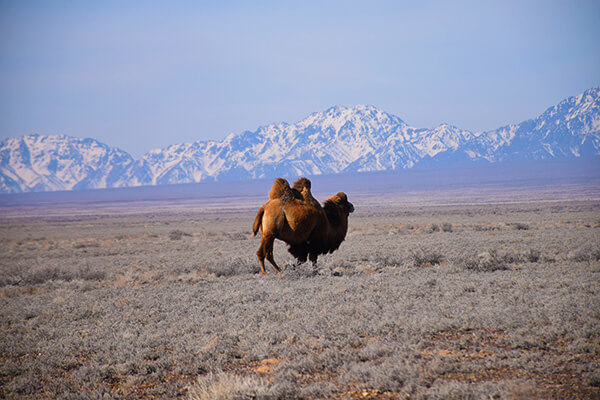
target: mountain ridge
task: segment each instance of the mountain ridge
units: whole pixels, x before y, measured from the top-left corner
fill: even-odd
[[[275,123],[261,126],[255,130],[229,135],[222,140],[197,141],[174,144],[161,149],[152,149],[138,159],[119,149],[90,138],[83,139],[62,135],[46,135],[32,134],[0,141],[0,192],[9,193],[37,191],[172,184],[221,180],[266,178],[280,176],[314,175],[403,169],[418,166],[443,166],[476,161],[493,163],[513,160],[544,159],[600,155],[600,88],[596,87],[563,100],[536,117],[517,124],[509,124],[490,131],[473,132],[445,123],[432,128],[418,128],[409,125],[399,117],[370,105],[332,106],[321,112],[314,112],[296,123]]]

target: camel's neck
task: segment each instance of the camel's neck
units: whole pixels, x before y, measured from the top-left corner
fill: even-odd
[[[344,240],[347,233],[348,225],[347,217],[343,216],[340,220],[338,225],[336,226],[330,224],[330,233],[331,231],[330,240],[329,246],[331,251],[336,250],[341,244]]]
[[[327,252],[331,252],[337,249],[341,244],[345,238],[348,227],[348,216],[346,215],[333,203],[326,202],[324,207],[327,218],[328,225],[327,246]]]

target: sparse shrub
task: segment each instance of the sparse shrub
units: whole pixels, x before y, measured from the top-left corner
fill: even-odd
[[[426,231],[427,233],[431,233],[438,232],[440,229],[439,225],[435,224],[431,224],[427,229]]]
[[[537,250],[532,249],[528,249],[530,250],[526,253],[525,254],[525,259],[530,262],[534,263],[540,261],[541,256],[541,252]]]
[[[587,245],[573,252],[569,257],[571,261],[580,262],[600,261],[600,248],[594,248],[593,249],[591,245]]]
[[[220,262],[205,267],[205,270],[211,273],[213,273],[218,277],[228,277],[248,273],[256,273],[260,272],[258,262],[250,262],[250,259],[237,257],[229,260],[224,260]]]
[[[478,232],[487,231],[498,230],[499,228],[495,226],[487,226],[476,224],[478,225],[473,225],[473,229]]]
[[[587,382],[588,386],[599,388],[600,386],[600,374],[590,374],[587,379]]]
[[[335,385],[331,383],[327,382],[316,382],[301,389],[302,398],[313,399],[317,399],[330,398],[335,389]]]
[[[189,237],[192,236],[192,235],[186,232],[179,230],[174,230],[169,233],[169,238],[172,240],[179,240],[183,237],[185,236]]]
[[[23,279],[21,283],[33,285],[40,284],[44,283],[48,281],[59,281],[57,280],[68,282],[73,280],[77,275],[73,271],[62,268],[49,266],[30,270]]]
[[[73,248],[75,249],[79,249],[92,247],[95,248],[100,247],[99,243],[93,242],[78,242],[73,244]]]
[[[530,228],[529,224],[518,222],[515,223],[509,223],[508,225],[514,230],[529,230]]]
[[[418,267],[435,265],[441,263],[443,259],[443,255],[435,250],[426,249],[421,247],[411,252],[410,257],[414,266]]]
[[[187,396],[189,400],[221,400],[244,399],[268,399],[275,398],[271,387],[263,380],[256,377],[238,375],[220,371],[216,373],[210,373],[205,376],[199,377],[197,382],[188,387]]]
[[[233,232],[225,234],[226,237],[231,240],[247,240],[251,238],[251,234],[250,232],[246,233],[240,232]]]
[[[19,376],[12,380],[8,386],[8,389],[14,393],[29,397],[39,393],[39,392],[43,386],[39,379],[33,373],[29,372]]]
[[[98,268],[93,270],[88,264],[86,266],[79,270],[76,275],[78,279],[90,281],[100,281],[106,278],[106,271]]]
[[[386,253],[379,253],[373,257],[369,260],[374,263],[376,268],[391,267],[396,267],[403,264],[402,259],[394,254]]]
[[[502,256],[495,250],[491,250],[484,252],[480,253],[473,257],[464,261],[464,265],[466,269],[479,271],[482,272],[490,272],[500,270],[504,270],[508,269],[507,263],[512,257],[506,255]]]
[[[110,366],[107,367],[102,369],[100,373],[101,375],[101,379],[106,382],[111,383],[115,383],[119,381],[119,378],[117,373],[114,367]]]
[[[353,363],[346,367],[342,378],[347,382],[360,382],[360,386],[365,389],[371,389],[387,391],[396,391],[402,388],[405,384],[406,378],[400,369],[389,362],[382,363],[387,368],[373,368],[367,363]]]
[[[449,223],[443,223],[441,226],[442,231],[447,232],[452,232],[453,230],[453,228],[451,224]]]

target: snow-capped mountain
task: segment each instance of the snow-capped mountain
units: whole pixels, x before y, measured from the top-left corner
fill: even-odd
[[[600,88],[592,88],[577,96],[569,98],[550,108],[537,118],[491,131],[474,133],[446,124],[430,129],[412,127],[399,118],[372,106],[334,107],[310,115],[296,124],[281,123],[268,125],[236,135],[231,135],[220,141],[202,141],[178,144],[150,151],[137,161],[123,151],[90,139],[80,139],[62,135],[54,136],[29,135],[0,142],[0,192],[13,192],[153,185],[235,179],[325,174],[400,169],[423,165],[444,165],[475,161],[496,162],[521,159],[544,159],[560,157],[575,157],[600,154]]]
[[[482,158],[492,162],[520,159],[542,159],[572,157],[600,154],[600,88],[592,88],[577,96],[571,97],[548,109],[541,115],[534,119],[525,121],[519,124],[504,126],[494,131],[481,133],[475,141],[465,146],[465,151],[472,159]]]
[[[99,142],[93,139],[83,139],[60,135],[47,136],[32,134],[18,138],[10,139],[0,142],[0,191],[5,192],[46,191],[109,187],[120,187],[129,185],[129,179],[125,174],[129,166],[134,160],[128,153]]]

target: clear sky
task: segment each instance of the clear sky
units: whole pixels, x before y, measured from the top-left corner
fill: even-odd
[[[0,138],[13,137],[35,132],[95,138],[139,157],[149,149],[186,141],[217,139],[274,122],[296,122],[311,113],[336,105],[370,104],[396,115],[415,127],[432,127],[445,122],[473,131],[488,130],[534,117],[562,99],[600,84],[600,1],[360,1],[128,1],[0,1]]]

